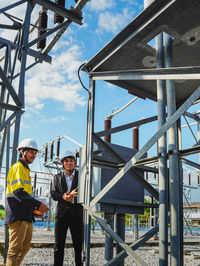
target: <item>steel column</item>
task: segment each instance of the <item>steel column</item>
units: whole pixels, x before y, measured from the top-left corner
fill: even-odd
[[[139,230],[139,218],[137,214],[136,214],[132,216],[132,225],[134,237],[134,240],[137,240],[139,235],[138,228]],[[139,150],[139,129],[138,127],[134,127],[132,132],[133,140],[133,145],[132,143],[133,149]]]
[[[184,265],[184,261],[183,246],[184,241],[183,239],[184,227],[184,223],[183,206],[183,171],[182,162],[180,159],[180,155],[179,157],[179,192],[180,190],[179,199],[179,208],[180,206],[179,213],[180,221],[179,225],[180,231],[180,240],[181,246],[180,253],[180,260],[179,264],[182,265]],[[182,139],[181,124],[181,120],[180,118],[177,122],[177,127],[178,133],[177,131],[178,137],[178,147],[180,151],[182,148]]]
[[[20,101],[22,105],[19,107],[24,108],[24,88],[26,65],[27,57],[27,53],[26,49],[22,49],[21,52],[20,57],[21,55],[21,64],[19,84],[19,90],[18,94]],[[25,15],[23,31],[22,37],[22,41],[21,45],[23,48],[25,44],[28,43],[31,14],[33,6],[31,2],[28,2],[27,5],[26,15]],[[12,157],[12,164],[14,164],[16,162],[17,158],[17,147],[19,139],[20,126],[21,118],[21,114],[19,111],[18,114],[16,116],[16,120],[14,130],[13,146]]]
[[[10,125],[8,125],[5,129],[7,137],[7,141],[6,146],[7,144],[6,153],[6,176],[7,176],[9,171],[10,165]],[[7,224],[6,223],[4,231],[5,235],[5,247],[6,253],[7,253],[9,245],[9,229]],[[7,186],[7,178],[5,178],[5,189]],[[6,199],[6,193],[5,195],[5,201]]]
[[[21,52],[21,67],[20,71],[19,88],[19,93],[18,93],[20,100],[22,104],[22,108],[24,108],[24,86],[25,72],[27,57],[27,53],[26,49],[22,49]],[[31,2],[28,2],[27,5],[26,15],[24,21],[23,26],[24,24],[22,36],[22,41],[21,46],[23,47],[28,43],[29,37],[29,30],[30,26],[31,12],[33,7]]]
[[[114,245],[113,240],[110,235],[106,232],[105,235],[105,260],[109,261],[110,260],[113,258],[113,247]],[[106,223],[110,226],[113,231],[114,228],[114,214],[112,213],[105,213],[105,219]],[[104,130],[111,129],[111,118],[107,118],[107,116],[104,120]],[[107,142],[111,142],[111,135],[109,134],[104,137],[104,141]]]
[[[168,265],[168,187],[167,164],[167,155],[166,138],[166,134],[162,134],[164,135],[158,140],[159,168],[159,265]],[[158,121],[158,128],[159,130],[166,121],[166,112],[165,108],[166,104],[166,100],[165,81],[161,80],[157,80],[157,99]],[[163,37],[163,33],[160,33],[156,38],[157,62],[157,68],[164,68],[164,56]]]
[[[180,203],[180,189],[179,187],[180,183],[180,179],[178,149],[178,142],[177,125],[177,121],[168,129],[168,141],[169,163],[169,179],[170,183],[169,187],[170,191],[170,214],[171,222],[170,240],[171,244],[170,249],[170,263],[172,266],[179,265],[182,260],[181,256],[182,256],[183,243],[181,241],[182,237],[181,236],[181,231],[180,225],[181,224],[180,210],[182,207]],[[167,99],[168,113],[168,122],[172,116],[176,111],[176,99],[174,81],[170,80],[167,80],[166,83]],[[172,67],[172,37],[166,34],[164,35],[165,51],[165,67]]]
[[[200,122],[197,122],[197,131],[198,137],[198,141],[200,141]],[[200,163],[200,152],[199,154],[199,165]],[[199,173],[200,175],[200,170]]]
[[[114,245],[113,240],[110,235],[106,232],[105,235],[105,260],[108,261],[113,258],[113,247]],[[105,219],[107,226],[108,224],[113,231],[114,228],[114,214],[112,213],[105,213]]]
[[[85,204],[89,206],[90,205],[91,197],[92,172],[92,162],[93,146],[93,142],[92,137],[94,129],[94,110],[95,90],[95,81],[94,81],[90,79],[89,82],[89,89],[88,110],[88,117],[86,143],[86,169],[85,200]],[[83,251],[84,253],[83,255],[84,259],[83,261],[84,265],[89,266],[90,262],[90,243],[91,223],[91,219],[88,213],[89,212],[85,212],[85,218],[84,216],[85,221],[84,226],[85,230],[84,231],[84,247]]]
[[[125,241],[125,214],[123,214],[117,213],[115,217],[116,217],[116,232],[121,239]],[[118,261],[117,259],[116,266],[123,266],[124,264],[124,259],[122,256]],[[124,250],[122,248],[117,242],[116,247],[116,254],[118,254],[122,251]]]

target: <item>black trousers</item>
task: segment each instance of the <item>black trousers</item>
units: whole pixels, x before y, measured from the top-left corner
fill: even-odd
[[[69,227],[71,233],[75,255],[75,265],[77,266],[81,266],[82,264],[81,260],[82,244],[83,223],[83,221],[82,217],[80,218],[75,218],[70,215],[71,214],[67,214],[62,218],[55,218],[55,229],[54,227],[55,233],[55,239],[54,260],[54,266],[61,266],[63,265],[64,255],[64,250],[66,239],[67,231]]]

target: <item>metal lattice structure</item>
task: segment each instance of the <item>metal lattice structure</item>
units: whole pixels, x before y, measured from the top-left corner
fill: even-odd
[[[8,5],[1,3],[0,13],[1,21],[7,20],[4,24],[0,24],[0,29],[6,31],[6,37],[0,37],[0,83],[1,87],[0,102],[0,116],[1,122],[0,131],[1,133],[0,170],[2,166],[3,156],[6,150],[6,174],[11,164],[17,161],[17,152],[16,148],[18,144],[21,116],[25,110],[25,75],[28,70],[40,63],[51,63],[52,58],[49,54],[60,38],[71,24],[72,22],[82,26],[82,9],[88,1],[84,0],[75,1],[74,6],[68,9],[61,5],[60,2],[65,3],[65,1],[56,1],[56,3],[49,0],[17,0]],[[47,28],[47,14],[51,12],[54,14],[55,18],[51,28]],[[14,13],[15,8],[23,10],[21,17],[17,17]],[[12,158],[10,163],[10,145],[12,148]],[[14,127],[12,135],[10,132],[11,127]],[[48,36],[48,43],[45,41]],[[31,21],[36,17],[36,21]]]
[[[198,104],[200,96],[200,71],[198,55],[200,51],[199,38],[200,23],[198,17],[200,6],[199,1],[187,0],[154,0],[150,5],[84,66],[83,70],[87,72],[90,78],[89,83],[89,96],[88,127],[87,131],[85,183],[86,191],[83,205],[87,213],[87,218],[85,234],[86,265],[89,265],[90,217],[92,216],[123,249],[118,255],[108,261],[105,265],[116,265],[120,260],[128,255],[139,265],[147,265],[134,251],[150,238],[159,232],[159,265],[168,265],[168,222],[170,225],[170,265],[183,265],[183,173],[182,162],[200,170],[199,164],[185,158],[191,154],[200,153],[199,140],[189,149],[182,149],[181,142],[181,125],[180,120],[183,115],[191,117],[199,124],[199,114],[187,112],[191,105]],[[120,181],[127,172],[134,173],[134,177],[149,193],[155,199],[159,202],[159,222],[149,231],[129,246],[102,219],[97,216],[93,210],[94,206],[101,201],[106,194]],[[99,132],[94,132],[95,124],[95,82],[99,80],[103,80],[118,86],[142,98],[147,98],[157,102],[158,106],[158,115]],[[120,158],[101,137],[115,133],[151,122],[158,119],[158,130],[128,162],[124,163]],[[93,179],[93,167],[103,167],[118,168],[118,172],[95,197],[92,197],[91,191]],[[141,176],[138,170],[139,166],[147,167],[151,162],[158,162],[159,184],[158,191]],[[110,160],[102,164],[103,158],[97,160],[95,156],[98,149],[106,150],[116,161],[111,165]],[[145,159],[140,158],[158,141],[158,153],[153,157]],[[156,48],[147,44],[156,37]],[[117,203],[111,200],[111,204]]]

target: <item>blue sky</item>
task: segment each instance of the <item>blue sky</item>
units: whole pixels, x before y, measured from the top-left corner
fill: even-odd
[[[26,73],[25,90],[25,112],[22,117],[20,136],[20,141],[25,138],[32,137],[38,142],[38,146],[41,147],[46,143],[58,136],[66,135],[85,146],[87,103],[87,93],[81,86],[78,79],[77,72],[78,68],[83,62],[87,62],[133,19],[144,9],[143,0],[109,0],[92,0],[86,4],[83,10],[83,25],[71,24],[71,25],[50,53],[52,57],[52,64],[42,63],[34,67]],[[99,131],[103,130],[104,124],[104,118],[112,113],[113,108],[119,109],[132,100],[134,96],[129,94],[126,90],[113,86],[104,82],[97,82],[96,87],[95,131]],[[112,118],[112,127],[117,126],[157,114],[157,107],[156,103],[149,100],[138,99],[138,100],[125,109],[125,110]],[[132,130],[128,130],[121,133],[117,133],[112,136],[112,142],[132,148]],[[142,147],[145,143],[157,130],[157,122],[140,127],[140,147]],[[184,135],[188,136],[182,145],[189,147],[195,143],[188,129],[184,128]],[[67,140],[63,140],[61,149],[76,149],[78,146]],[[24,8],[16,8],[9,12],[20,18],[24,18]],[[13,32],[1,30],[1,36],[8,38],[13,39]],[[39,10],[39,6],[34,10],[31,21],[34,23],[37,17]],[[88,87],[88,76],[84,73],[80,73],[86,87]],[[53,14],[49,12],[49,28],[53,27]],[[9,4],[11,0],[5,0],[0,2],[0,8]],[[74,5],[74,1],[66,0],[66,9]],[[37,34],[33,32],[31,38],[35,38]],[[35,166],[42,165],[42,159],[40,159],[40,164],[36,163]],[[1,20],[6,22],[6,18],[2,16]],[[31,63],[32,58],[28,58],[28,63]],[[151,152],[155,151],[155,146]],[[195,134],[197,134],[195,125]]]

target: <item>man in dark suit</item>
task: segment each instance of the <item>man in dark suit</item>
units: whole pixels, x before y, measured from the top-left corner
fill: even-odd
[[[63,171],[55,176],[51,188],[51,195],[54,200],[58,202],[56,209],[55,218],[55,238],[54,261],[54,266],[62,266],[64,257],[64,250],[66,238],[67,231],[69,227],[71,233],[75,255],[75,262],[76,266],[82,265],[81,259],[82,245],[83,223],[83,209],[81,204],[76,203],[76,199],[78,184],[78,173],[75,169],[76,162],[75,157],[73,153],[69,151],[64,151],[61,155],[61,163],[63,167]]]

